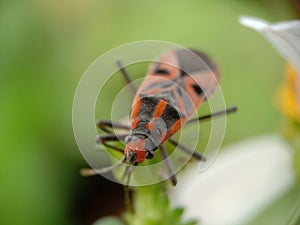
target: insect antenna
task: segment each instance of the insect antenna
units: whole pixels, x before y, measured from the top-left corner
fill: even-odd
[[[121,73],[127,85],[129,85],[130,90],[131,88],[130,92],[131,91],[134,96],[135,94],[137,91],[137,90],[132,83],[132,82],[129,76],[122,63],[119,59],[118,61],[117,59],[116,64],[120,70]]]
[[[118,164],[102,168],[98,169],[86,168],[84,168],[80,170],[80,174],[83,176],[92,176],[100,174],[104,174],[113,170],[114,169],[119,167],[125,162],[126,156],[124,155],[121,160],[120,160]]]

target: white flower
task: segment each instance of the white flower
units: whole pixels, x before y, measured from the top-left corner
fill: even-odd
[[[243,25],[253,29],[259,32],[268,39],[273,46],[285,59],[287,61],[292,64],[287,75],[287,80],[286,84],[287,88],[284,89],[281,94],[282,99],[280,104],[283,112],[289,117],[295,120],[299,120],[300,116],[300,20],[287,21],[275,23],[271,24],[261,19],[247,16],[241,16],[238,21]],[[293,77],[295,73],[295,78]]]
[[[200,225],[230,225],[245,224],[255,217],[264,209],[294,185],[295,181],[295,173],[293,169],[293,165],[292,152],[288,144],[279,136],[267,136],[241,142],[222,150],[222,152],[211,167],[203,173],[197,173],[198,164],[183,173],[178,186],[172,190],[171,197],[171,203],[175,206],[180,206],[185,208],[185,217],[198,219]],[[286,60],[292,64],[295,69],[295,81],[294,86],[290,87],[292,94],[286,96],[296,96],[292,100],[292,111],[295,118],[298,118],[300,102],[300,21],[290,21],[275,23],[271,24],[261,19],[247,16],[243,16],[239,18],[240,23],[261,33]]]
[[[189,219],[196,218],[201,225],[229,225],[244,224],[256,215],[268,205],[293,185],[295,179],[293,170],[291,153],[289,147],[281,137],[277,136],[267,136],[238,143],[223,150],[212,166],[207,171],[200,173],[197,171],[198,163],[191,167],[181,175],[179,184],[171,191],[171,202],[174,207],[180,206],[185,208],[185,218]]]
[[[271,24],[261,19],[253,17],[244,16],[239,17],[239,22],[243,25],[253,29],[259,32],[268,39],[276,50],[289,62],[293,64],[296,69],[298,73],[300,79],[300,20],[287,21],[275,23]]]

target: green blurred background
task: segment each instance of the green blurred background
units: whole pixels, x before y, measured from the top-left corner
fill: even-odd
[[[109,195],[110,201],[101,197],[101,178],[87,180],[79,176],[78,169],[87,165],[78,150],[72,132],[71,114],[72,102],[77,83],[89,64],[102,54],[119,45],[134,41],[148,39],[164,40],[204,50],[212,56],[218,64],[222,73],[221,83],[227,105],[238,105],[239,113],[229,118],[225,144],[266,133],[279,131],[281,117],[276,106],[275,96],[283,76],[284,61],[260,35],[239,25],[237,19],[239,15],[251,15],[274,21],[293,19],[297,18],[297,12],[291,1],[279,0],[239,0],[223,1],[219,0],[161,1],[156,0],[146,1],[133,0],[129,1],[79,1],[1,0],[0,5],[0,69],[1,73],[0,90],[1,107],[0,114],[0,148],[0,223],[5,225],[30,224],[87,224],[97,217],[97,213],[90,215],[88,211],[96,207],[100,214],[109,214],[119,210],[118,199],[122,198],[122,194]],[[110,212],[105,205],[115,201],[116,207]],[[96,198],[88,197],[86,192],[95,193]],[[123,190],[118,187],[112,187],[118,190]],[[107,101],[114,101],[108,97]]]

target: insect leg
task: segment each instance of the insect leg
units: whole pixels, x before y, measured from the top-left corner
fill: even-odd
[[[108,135],[98,136],[96,142],[100,144],[102,144],[107,147],[111,148],[118,151],[122,153],[124,152],[123,149],[116,147],[107,143],[107,142],[114,141],[120,141],[120,140],[124,141],[126,136],[128,136],[128,134],[117,135],[115,134],[106,134]]]
[[[125,178],[127,178],[126,182],[125,183],[128,188],[129,184],[132,172],[133,172],[136,167],[137,166],[131,165],[127,165],[123,174],[122,179],[124,183]]]
[[[126,184],[124,185],[125,197],[125,203],[127,207],[127,209],[131,212],[133,212],[133,204],[132,199],[130,195],[129,183],[130,181],[131,175],[134,170],[136,167],[137,166],[133,166],[127,165],[125,169],[124,173],[122,177],[122,181]],[[126,182],[125,179],[125,178],[127,178]]]
[[[132,83],[130,78],[127,72],[123,66],[122,62],[119,60],[117,60],[116,63],[119,68],[121,73],[122,73],[124,79],[127,85],[129,85],[129,87],[133,95],[136,95],[134,94],[138,91],[137,90]]]
[[[237,107],[236,106],[232,106],[234,107],[231,107],[221,111],[207,115],[192,119],[188,121],[187,120],[187,124],[188,124],[199,121],[203,121],[207,120],[220,116],[227,114],[232,113],[237,111]]]
[[[113,133],[112,128],[116,128],[121,130],[128,131],[130,130],[129,126],[122,124],[118,122],[114,122],[109,120],[99,119],[101,120],[98,120],[97,124],[98,128],[99,128],[105,132],[108,133]]]
[[[99,174],[104,174],[111,171],[115,168],[119,167],[125,162],[126,158],[125,154],[121,159],[118,164],[106,167],[99,169],[84,168],[80,170],[80,174],[83,176],[91,176]]]
[[[126,159],[126,155],[123,155],[122,159],[120,160],[118,164],[106,167],[100,169],[84,168],[80,170],[80,174],[83,176],[91,176],[99,174],[103,174],[111,171],[115,168],[119,167],[124,163]],[[127,134],[120,135],[112,134],[106,134],[108,135],[98,136],[96,142],[99,143],[103,144],[103,145],[118,151],[122,153],[124,153],[123,149],[116,147],[105,142],[124,140],[127,135]]]
[[[206,161],[205,157],[201,154],[200,153],[195,151],[184,145],[180,144],[176,141],[170,138],[171,139],[168,139],[169,142],[175,146],[176,146],[185,152],[192,155],[194,157],[199,160]]]
[[[160,148],[160,152],[161,156],[163,159],[165,163],[166,167],[168,171],[168,173],[170,176],[170,180],[173,186],[175,186],[177,184],[177,180],[174,170],[172,163],[168,157],[167,153],[164,147],[162,146],[164,145],[160,145],[159,148]]]

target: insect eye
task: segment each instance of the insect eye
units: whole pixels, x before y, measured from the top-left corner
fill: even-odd
[[[161,69],[159,68],[155,70],[154,73],[157,74],[169,75],[169,71],[165,69]]]
[[[147,151],[146,154],[146,158],[148,159],[152,159],[154,155],[153,152],[149,151]]]

